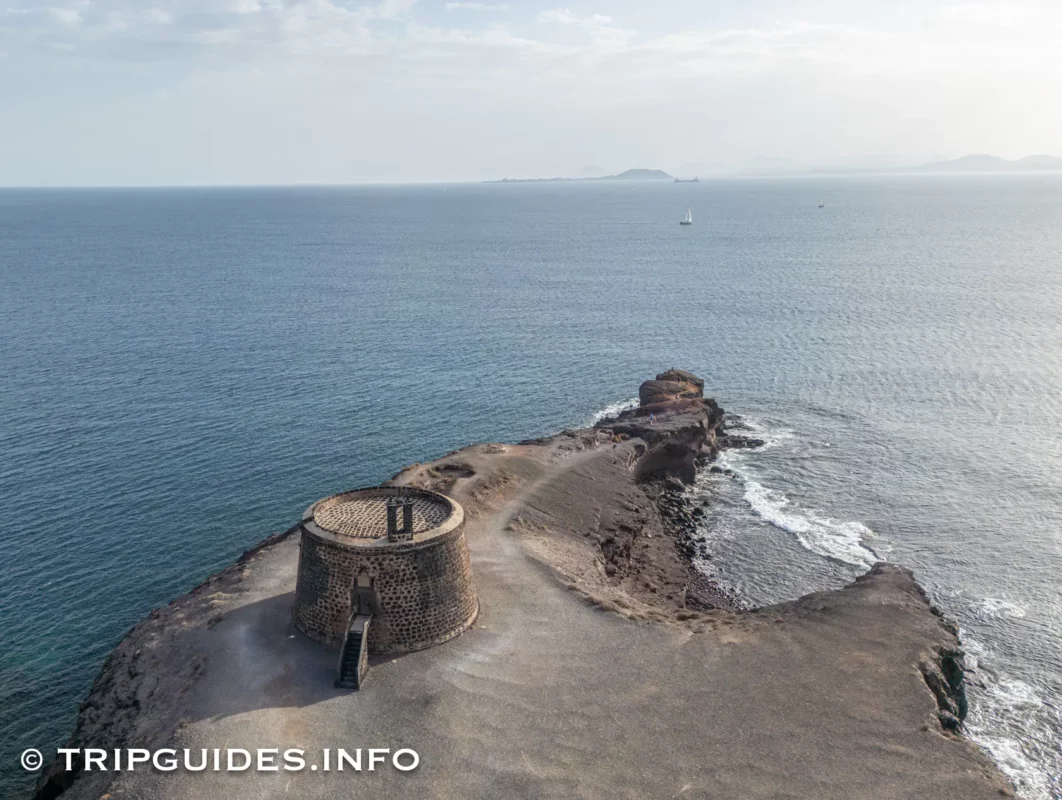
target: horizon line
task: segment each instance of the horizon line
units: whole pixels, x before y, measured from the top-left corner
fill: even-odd
[[[673,184],[671,179],[638,179],[605,181],[610,175],[594,178],[565,178],[559,177],[440,180],[319,182],[301,181],[286,183],[237,183],[81,184],[0,184],[0,191],[98,190],[251,189],[268,189],[427,186],[467,186],[471,185],[527,183],[580,184],[602,181],[607,185],[620,184]],[[918,171],[917,166],[909,169],[813,173],[775,173],[696,176],[702,182],[774,180],[841,180],[876,177],[1018,177],[1062,175],[1062,170],[974,171]]]

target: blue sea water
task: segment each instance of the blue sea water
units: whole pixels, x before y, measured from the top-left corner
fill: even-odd
[[[603,183],[330,188],[0,191],[0,643],[0,796],[17,796],[33,784],[16,763],[24,747],[55,748],[70,733],[80,701],[109,650],[144,613],[184,592],[265,536],[289,526],[311,501],[337,490],[382,481],[402,467],[480,440],[515,440],[586,422],[607,405],[632,397],[640,381],[673,364],[702,374],[712,395],[769,441],[763,450],[724,455],[734,477],[706,473],[695,490],[711,500],[707,569],[757,604],[845,584],[880,557],[911,566],[942,608],[960,622],[973,661],[971,733],[1034,800],[1062,795],[1062,177],[869,178],[645,184]],[[688,204],[695,225],[676,225]]]

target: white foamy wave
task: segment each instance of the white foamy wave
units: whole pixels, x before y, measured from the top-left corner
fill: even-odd
[[[759,448],[752,451],[725,451],[719,454],[717,464],[725,470],[729,470],[741,480],[744,486],[744,498],[756,515],[768,523],[795,536],[804,548],[821,556],[868,570],[881,556],[865,544],[864,540],[877,536],[869,527],[858,521],[838,521],[814,510],[802,507],[792,501],[782,492],[766,486],[758,480],[758,475],[745,462],[751,453],[759,452],[766,448]],[[746,420],[756,435],[771,444],[778,444],[795,437],[795,433],[787,429],[769,429]],[[879,549],[888,550],[883,544]]]
[[[1004,599],[994,598],[983,598],[975,607],[976,613],[983,618],[1023,618],[1026,614],[1026,609],[1022,606]]]
[[[969,638],[966,629],[960,627],[959,636],[965,655],[966,665],[970,671],[975,672],[979,670],[980,662],[987,657],[988,651],[979,641]]]
[[[631,398],[626,400],[615,402],[608,405],[591,415],[585,423],[585,427],[591,427],[603,419],[615,416],[624,411],[637,407],[639,403],[639,398]]]
[[[841,522],[818,514],[808,509],[799,508],[781,492],[764,486],[757,481],[746,478],[744,497],[756,514],[770,524],[794,535],[805,548],[821,556],[863,568],[868,568],[879,559],[875,552],[864,544],[864,538],[873,536],[873,532],[865,525],[856,521]]]
[[[991,669],[993,652],[962,632],[962,640],[975,687],[971,689],[972,708],[965,724],[970,737],[990,755],[1024,800],[1062,800],[1062,783],[1045,764],[1057,764],[1058,746],[1053,727],[1042,718],[1049,705],[1029,683],[1001,676]],[[842,522],[793,501],[782,492],[767,486],[755,466],[757,453],[799,437],[791,430],[768,426],[755,420],[744,419],[741,432],[764,440],[765,446],[751,450],[732,450],[721,453],[716,463],[742,481],[745,501],[760,519],[794,536],[805,549],[829,558],[866,569],[890,548],[869,527],[857,521]],[[1026,616],[1027,607],[1008,598],[983,597],[973,602],[973,612],[983,619],[997,618],[1017,619]],[[875,539],[874,550],[867,545],[866,539]],[[715,478],[705,475],[705,486]]]
[[[1015,786],[1020,797],[1026,800],[1052,800],[1052,781],[1035,759],[1028,754],[1020,741],[1000,734],[1004,730],[1025,730],[1031,733],[1033,716],[1043,707],[1043,700],[1030,685],[1020,680],[1002,679],[985,685],[983,698],[976,704],[966,722],[967,730],[973,740],[990,754],[1001,770]],[[969,649],[970,641],[964,645]]]
[[[796,434],[792,429],[774,425],[770,425],[751,417],[742,417],[739,423],[732,428],[736,431],[742,433],[748,432],[753,437],[761,440],[765,443],[756,450],[760,451],[775,447],[788,440],[795,438]]]

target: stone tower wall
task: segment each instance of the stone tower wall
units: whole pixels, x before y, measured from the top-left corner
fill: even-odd
[[[467,629],[474,621],[478,612],[478,603],[462,524],[452,530],[422,542],[368,546],[347,545],[330,537],[317,535],[312,528],[303,523],[294,615],[295,628],[315,640],[334,648],[341,646],[351,611],[351,592],[358,572],[364,568],[373,579],[382,610],[373,617],[368,644],[372,653],[403,652],[417,650],[444,642]]]

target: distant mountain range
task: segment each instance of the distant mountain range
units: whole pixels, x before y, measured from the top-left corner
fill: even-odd
[[[986,154],[974,154],[950,160],[938,160],[920,164],[890,166],[886,165],[798,167],[774,170],[764,169],[746,170],[736,173],[734,177],[755,177],[813,175],[901,174],[967,174],[1041,172],[1062,171],[1062,158],[1049,155],[1033,155],[1015,160],[1010,160]]]
[[[627,170],[619,174],[593,177],[567,178],[562,177],[546,178],[506,178],[496,181],[488,181],[488,183],[512,183],[554,181],[624,181],[675,180],[672,176],[662,170],[654,169],[636,168]]]
[[[1003,172],[1057,171],[1062,171],[1062,157],[1047,155],[1031,155],[1015,160],[1010,160],[990,155],[976,154],[964,156],[953,160],[931,162],[911,169],[908,171],[927,172],[961,172],[970,173]]]
[[[775,177],[809,175],[904,174],[928,174],[932,173],[963,174],[1051,172],[1062,171],[1062,157],[1047,155],[1032,155],[1014,160],[983,154],[973,154],[950,160],[940,160],[916,165],[900,166],[885,165],[877,166],[801,166],[784,159],[759,158],[750,160],[744,169],[711,168],[706,165],[686,165],[678,171],[685,174],[693,172],[693,166],[708,167],[708,174],[718,177]],[[558,181],[675,181],[674,177],[664,170],[643,168],[631,169],[612,175],[585,175],[596,168],[585,168],[583,177],[571,178],[508,178],[488,183],[510,183]]]
[[[635,169],[629,169],[616,175],[605,176],[600,180],[673,180],[673,177],[666,172],[658,169],[650,169],[639,168]]]

